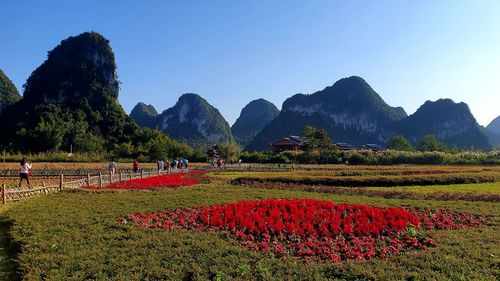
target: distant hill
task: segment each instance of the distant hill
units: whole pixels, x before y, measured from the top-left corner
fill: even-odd
[[[211,145],[224,142],[235,141],[228,123],[216,108],[211,105],[203,98],[196,94],[189,93],[181,96],[174,106],[162,112],[158,117],[159,128],[168,135],[177,140],[182,141],[197,147]]]
[[[157,118],[159,114],[158,113],[153,105],[147,105],[141,102],[139,102],[132,110],[130,114],[130,116],[135,122],[141,126],[145,127],[154,128],[158,127]]]
[[[391,107],[360,77],[354,76],[340,80],[323,90],[310,95],[297,94],[288,99],[283,103],[282,110],[278,116],[261,130],[250,144],[245,148],[250,151],[269,149],[269,143],[289,135],[298,135],[302,133],[303,128],[307,125],[326,129],[331,139],[335,142],[345,142],[356,145],[367,143],[385,144],[392,135],[403,134],[415,143],[428,134],[434,134],[439,140],[444,141],[447,145],[468,148],[490,149],[488,137],[484,134],[465,103],[456,103],[448,99],[442,99],[435,102],[428,101],[409,117],[401,107]]]
[[[483,133],[489,138],[490,144],[494,147],[498,149],[500,148],[500,115],[493,120],[485,127],[481,127]]]
[[[336,142],[347,142],[355,144],[385,142],[392,134],[391,123],[407,116],[401,107],[395,108],[388,105],[383,100],[362,78],[354,76],[340,80],[323,90],[310,95],[298,94],[289,98],[283,103],[282,110],[278,116],[266,126],[262,130],[248,146],[246,150],[264,150],[269,148],[268,143],[285,136],[302,134],[303,128],[307,125],[326,129],[330,137]]]
[[[132,119],[127,116],[118,101],[119,85],[117,78],[115,59],[114,54],[107,39],[95,32],[87,32],[64,40],[48,53],[48,58],[31,74],[26,83],[23,98],[18,102],[4,109],[0,117],[0,128],[2,132],[0,139],[0,144],[5,145],[13,142],[19,150],[41,151],[63,149],[68,149],[72,144],[74,151],[95,151],[104,147],[110,149],[115,143],[127,142],[137,135],[140,129]]]
[[[486,127],[489,130],[495,133],[500,134],[500,116],[497,116],[496,118],[489,123]]]
[[[10,79],[8,78],[4,72],[0,69],[0,114],[4,108],[17,102],[21,99],[21,97],[17,89]]]
[[[239,117],[231,128],[233,135],[238,143],[243,147],[250,143],[254,138],[262,129],[262,128],[279,115],[279,111],[275,105],[268,101],[261,98],[262,99],[253,100],[242,109]]]
[[[462,102],[457,104],[450,99],[440,99],[434,102],[427,101],[412,115],[404,119],[397,123],[397,131],[410,139],[414,144],[428,134],[434,134],[436,138],[444,142],[448,145],[466,148],[472,147],[482,149],[488,149],[490,146],[487,136],[482,132],[480,127],[466,104]]]

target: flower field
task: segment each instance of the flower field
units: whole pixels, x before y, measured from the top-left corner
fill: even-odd
[[[250,165],[230,171],[213,170],[209,173],[199,171],[117,182],[111,188],[95,189],[66,189],[60,192],[19,201],[12,201],[0,208],[0,279],[11,280],[499,280],[500,182],[455,184],[445,184],[448,177],[466,175],[474,180],[485,175],[496,177],[500,171],[497,166],[361,166],[341,165],[292,167],[256,167],[260,170],[245,171]],[[439,184],[423,186],[371,186],[355,187],[266,180],[273,178],[292,179],[351,179],[364,182],[368,178],[395,179],[421,178],[435,181],[444,178]],[[237,178],[258,178],[256,182],[236,183]],[[134,191],[119,191],[115,188]]]
[[[129,221],[138,227],[157,228],[169,230],[186,229],[220,231],[231,235],[241,247],[260,252],[271,252],[278,256],[297,256],[309,260],[313,259],[319,262],[339,262],[346,259],[369,260],[373,258],[384,258],[414,249],[423,249],[434,245],[434,240],[426,235],[423,231],[441,229],[462,229],[478,226],[485,222],[484,217],[443,210],[432,211],[428,210],[409,210],[402,208],[385,208],[362,205],[339,204],[329,201],[302,199],[283,200],[279,199],[264,200],[244,201],[230,204],[168,210],[157,213],[138,213],[129,215],[128,219],[118,218],[119,223],[125,224]]]
[[[204,172],[199,170],[194,170],[184,173],[175,173],[144,178],[134,179],[114,182],[102,188],[107,189],[113,189],[136,190],[158,188],[173,188],[198,184],[200,181],[198,180],[204,176]],[[101,189],[97,186],[85,186],[82,188],[89,189]]]

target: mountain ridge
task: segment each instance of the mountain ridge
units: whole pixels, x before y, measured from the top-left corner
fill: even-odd
[[[402,108],[389,106],[371,87],[363,78],[352,76],[347,78],[343,78],[322,90],[309,95],[299,94],[294,95],[284,101],[280,114],[263,129],[247,147],[248,150],[264,150],[269,149],[269,143],[290,135],[301,134],[304,126],[308,125],[326,129],[333,142],[346,142],[358,145],[366,143],[380,143],[385,144],[392,135],[403,134],[415,143],[427,134],[435,134],[437,138],[452,146],[488,149],[490,144],[465,103],[455,103],[449,99],[441,99],[434,102],[428,101],[409,117]]]

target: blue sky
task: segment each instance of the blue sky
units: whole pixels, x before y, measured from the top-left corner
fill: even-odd
[[[500,1],[318,1],[314,0],[286,1],[263,0],[259,1],[194,1],[78,0],[68,1],[0,0],[1,17],[0,67],[14,82],[20,91],[30,73],[45,60],[48,52],[67,37],[91,30],[99,32],[109,39],[116,56],[121,90],[119,100],[128,113],[138,101],[152,104],[160,111],[172,106],[182,93],[193,92],[198,93],[219,109],[231,125],[236,120],[242,107],[252,100],[263,97],[274,103],[280,108],[283,101],[295,93],[312,93],[332,84],[340,78],[356,75],[363,77],[390,106],[403,106],[410,115],[426,101],[445,97],[466,102],[480,124],[485,125],[500,114]]]

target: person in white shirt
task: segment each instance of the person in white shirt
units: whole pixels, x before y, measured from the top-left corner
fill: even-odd
[[[164,170],[164,166],[165,164],[163,160],[164,159],[160,159],[160,161],[158,163],[158,169],[159,171],[163,171]]]
[[[108,166],[110,174],[110,175],[114,175],[116,171],[116,169],[117,167],[115,162],[114,161],[113,159],[109,164]]]
[[[24,157],[20,162],[20,180],[18,186],[21,187],[22,181],[24,179],[26,180],[28,188],[31,188],[30,180],[29,177],[32,166],[31,162]]]

